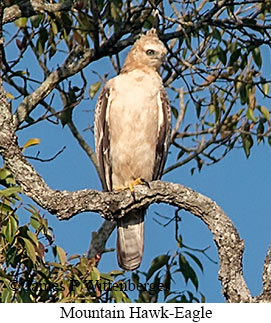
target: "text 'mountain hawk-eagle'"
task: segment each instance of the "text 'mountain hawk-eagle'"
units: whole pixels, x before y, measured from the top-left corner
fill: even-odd
[[[110,191],[121,188],[130,187],[140,178],[146,181],[160,179],[166,159],[169,142],[171,123],[171,110],[167,94],[164,88],[163,83],[158,71],[166,55],[167,51],[164,45],[159,39],[155,29],[151,30],[137,40],[128,54],[120,74],[106,83],[100,93],[95,110],[95,143],[98,162],[101,177],[105,190]],[[133,270],[139,267],[143,256],[144,240],[144,217],[146,208],[132,211],[126,214],[117,221],[117,256],[120,267],[127,270]]]

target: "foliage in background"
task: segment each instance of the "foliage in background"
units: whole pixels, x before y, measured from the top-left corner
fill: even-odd
[[[85,256],[73,255],[67,258],[67,254],[61,247],[56,245],[53,230],[49,227],[47,219],[32,205],[23,206],[19,194],[21,190],[15,181],[10,171],[3,167],[0,171],[0,183],[1,187],[0,194],[0,302],[129,302],[133,299],[140,302],[157,302],[161,298],[165,301],[197,302],[205,300],[202,294],[200,300],[197,295],[199,286],[197,275],[185,257],[185,253],[177,252],[172,256],[168,255],[161,255],[154,259],[147,273],[137,271],[131,274],[118,270],[112,270],[107,273],[100,273],[97,267],[100,259],[99,255],[89,261]],[[190,280],[194,286],[193,290],[186,288],[182,291],[171,291],[171,283],[175,274],[182,274],[186,283]],[[28,213],[29,220],[25,225],[20,224],[19,217],[20,212]],[[201,263],[194,255],[190,254],[191,259],[203,270]]]

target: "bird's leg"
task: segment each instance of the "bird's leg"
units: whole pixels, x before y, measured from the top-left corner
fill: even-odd
[[[149,188],[149,185],[147,181],[142,178],[141,179],[140,177],[136,179],[127,186],[119,187],[115,187],[114,190],[124,190],[128,189],[130,190],[133,197],[135,199],[134,191],[134,187],[137,185],[147,185]]]
[[[134,187],[137,185],[139,185],[143,183],[141,178],[138,178],[131,183],[129,183],[129,188],[131,192],[131,194],[133,198],[134,202],[135,200]]]
[[[134,192],[134,188],[136,185],[140,185],[144,183],[143,182],[144,180],[139,177],[140,178],[135,179],[132,183],[129,183],[129,188],[131,192]]]

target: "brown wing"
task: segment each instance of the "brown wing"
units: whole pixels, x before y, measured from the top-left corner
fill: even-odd
[[[110,98],[110,88],[105,85],[102,90],[98,98],[95,110],[95,118],[94,122],[95,136],[95,145],[97,158],[99,169],[99,173],[102,183],[104,191],[112,191],[112,169],[110,159],[109,129],[108,124],[106,120],[106,113],[110,103],[109,96]]]
[[[156,155],[154,167],[153,180],[159,179],[161,178],[166,160],[169,144],[171,129],[171,109],[169,100],[165,89],[162,86],[160,93],[160,98],[158,98],[158,104],[161,105],[163,118],[159,125],[157,142],[156,151]]]

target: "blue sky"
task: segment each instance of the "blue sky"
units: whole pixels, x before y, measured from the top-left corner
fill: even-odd
[[[242,149],[237,149],[233,151],[219,163],[209,167],[203,167],[200,173],[196,171],[191,177],[190,169],[194,166],[194,161],[164,176],[164,180],[183,184],[209,197],[218,203],[234,223],[241,237],[245,242],[244,265],[244,274],[249,288],[254,296],[261,292],[261,278],[264,260],[270,240],[271,217],[270,210],[270,190],[271,176],[270,172],[271,156],[271,148],[266,144],[255,145],[248,161]],[[19,132],[19,142],[22,146],[29,138],[38,138],[42,140],[39,146],[28,148],[24,154],[33,155],[40,150],[40,157],[45,158],[51,157],[64,146],[68,147],[59,157],[49,163],[32,162],[36,169],[43,177],[50,187],[61,190],[75,190],[87,188],[100,189],[101,187],[95,170],[85,153],[79,146],[66,127],[56,126],[43,122]],[[97,230],[103,221],[98,214],[90,213],[80,214],[68,221],[58,221],[56,217],[44,212],[49,220],[56,236],[56,243],[66,250],[69,255],[87,253],[90,240],[91,231]],[[143,261],[140,269],[144,271],[148,269],[153,258],[176,248],[176,243],[174,237],[174,225],[172,224],[164,228],[158,225],[153,219],[155,211],[172,217],[175,209],[164,205],[154,205],[149,208],[146,219],[145,250]],[[195,248],[204,248],[209,246],[208,255],[217,262],[217,251],[208,228],[196,217],[187,213],[183,213],[181,227],[184,243]],[[200,291],[205,295],[208,302],[224,302],[221,292],[221,286],[218,280],[218,266],[203,257],[199,256],[204,266],[204,273],[197,271],[200,284]],[[93,147],[93,134],[89,131],[83,132],[93,121],[93,113],[97,97],[92,100],[85,100],[80,106],[75,109],[73,116],[75,122],[89,144]],[[107,58],[88,66],[86,74],[90,85],[100,79],[91,70],[99,72],[102,76],[109,68]],[[108,253],[103,256],[99,268],[102,272],[118,268],[115,253]],[[38,78],[40,72],[35,69],[35,62],[29,50],[25,54],[26,58],[21,69],[29,68],[34,72],[34,76]],[[115,247],[116,236],[114,232],[107,244],[107,248]],[[18,53],[17,48],[10,47],[9,54],[15,57]],[[173,288],[177,289],[184,289],[181,279]],[[169,163],[174,161],[174,153],[169,156]],[[60,108],[59,101],[54,101],[56,108]],[[126,54],[126,49],[121,55],[122,62]],[[111,68],[110,78],[115,76]],[[33,203],[26,198],[24,203]],[[53,67],[60,62],[52,62]]]

